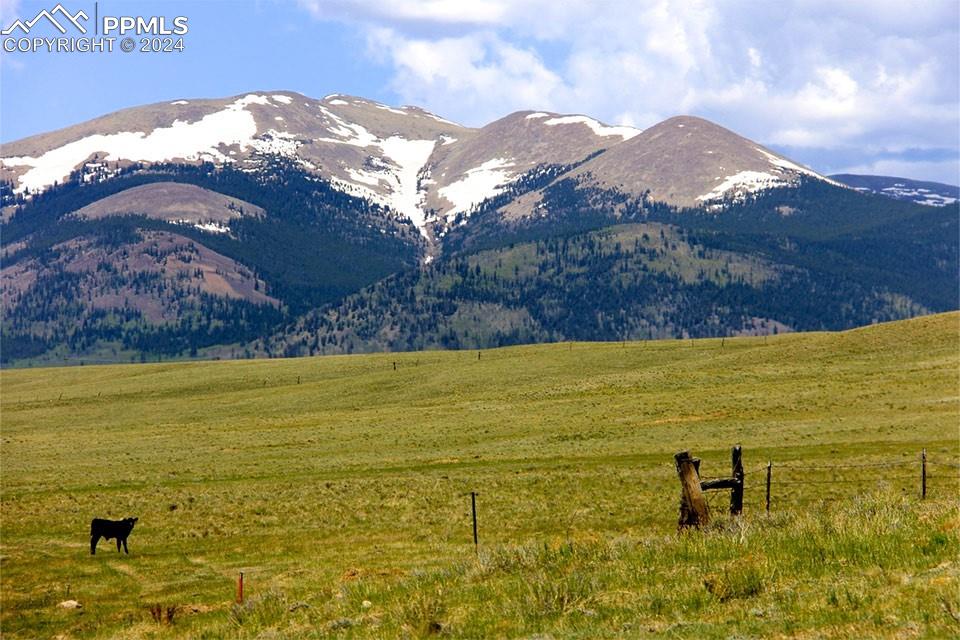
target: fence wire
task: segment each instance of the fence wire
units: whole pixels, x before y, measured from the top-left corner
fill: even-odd
[[[881,468],[912,465],[920,465],[920,460],[914,461],[909,461],[886,462],[864,463],[838,463],[830,465],[811,465],[805,464],[801,465],[788,463],[778,465],[774,464],[774,468],[782,470],[786,469],[807,470],[826,470],[852,468]]]
[[[946,462],[942,462],[934,460],[928,459],[927,462],[928,465],[932,464],[934,465],[952,468],[960,469],[960,463]]]
[[[848,496],[842,495],[843,489],[838,487],[838,491],[825,491],[826,495],[805,496],[805,492],[798,488],[802,485],[859,485],[863,487],[881,484],[905,485],[915,483],[919,485],[924,479],[928,486],[933,482],[943,480],[957,480],[960,475],[949,472],[943,475],[929,472],[931,465],[941,469],[960,470],[960,462],[926,458],[926,468],[922,467],[923,459],[918,457],[910,460],[899,459],[895,460],[852,463],[840,462],[829,464],[802,464],[795,461],[778,464],[774,459],[768,463],[753,467],[744,471],[744,485],[756,490],[766,484],[766,470],[770,471],[770,487],[786,486],[779,497],[794,501],[800,499],[806,501],[830,503],[848,500]],[[704,496],[711,511],[720,511],[729,508],[729,494],[725,491],[706,491]],[[892,469],[897,471],[888,474],[881,472],[850,478],[858,469]],[[714,476],[702,475],[701,481],[716,480],[730,476]]]

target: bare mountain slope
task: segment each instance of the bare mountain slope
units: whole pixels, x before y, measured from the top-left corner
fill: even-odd
[[[248,202],[193,185],[173,182],[159,182],[130,188],[81,208],[72,215],[80,219],[99,219],[110,216],[133,214],[140,214],[150,218],[181,224],[191,224],[206,231],[219,232],[229,232],[229,222],[244,215],[261,216],[265,213],[263,209]]]
[[[89,312],[119,308],[134,309],[153,322],[176,320],[183,301],[190,301],[201,293],[260,304],[278,304],[277,300],[263,293],[265,286],[250,270],[232,259],[178,234],[146,230],[135,241],[119,246],[110,246],[90,237],[77,237],[53,247],[58,257],[54,262],[42,264],[36,259],[19,261],[0,270],[0,293],[5,308],[12,308],[39,283],[56,282],[62,273],[70,274],[86,294],[83,303]],[[56,290],[50,283],[49,289]]]
[[[499,192],[503,186],[535,167],[543,165],[566,165],[583,160],[591,154],[615,145],[641,132],[628,127],[610,127],[585,116],[570,116],[541,112],[521,111],[509,115],[485,126],[464,141],[439,147],[431,158],[428,177],[430,184],[425,201],[426,207],[439,213],[442,220],[451,221],[455,215],[465,213],[485,199]]]
[[[640,195],[648,191],[651,199],[681,206],[696,206],[739,194],[794,183],[801,174],[825,179],[820,175],[718,125],[698,117],[676,116],[656,125],[572,171],[568,177],[582,177],[586,184],[615,189],[634,195]]]

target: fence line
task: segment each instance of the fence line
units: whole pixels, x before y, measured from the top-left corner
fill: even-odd
[[[935,465],[941,468],[960,469],[960,462],[931,459],[924,448],[917,459],[855,463],[838,462],[833,464],[802,464],[795,461],[779,464],[771,460],[767,464],[743,471],[741,447],[733,447],[734,470],[732,477],[718,477],[699,474],[700,460],[690,457],[689,451],[675,455],[682,488],[680,528],[708,521],[709,513],[705,510],[691,519],[690,514],[698,510],[696,501],[702,501],[704,507],[714,510],[719,508],[718,501],[727,499],[725,494],[710,493],[718,489],[729,489],[740,494],[738,505],[742,503],[742,494],[747,475],[751,476],[750,487],[766,487],[765,504],[769,513],[772,500],[771,487],[783,485],[794,487],[805,485],[871,485],[887,483],[905,484],[919,482],[919,497],[926,500],[928,481],[948,478],[956,480],[960,476],[931,474],[927,466]],[[696,466],[694,479],[686,478],[681,468],[681,458]],[[863,476],[849,477],[859,469],[898,469],[897,473],[866,472]],[[842,496],[835,497],[836,491],[830,491],[828,496],[817,496],[816,501],[831,502],[848,499]],[[735,515],[740,512],[733,505],[738,501],[731,497],[731,514]],[[789,489],[787,494],[796,499],[796,489]],[[753,474],[757,474],[761,479],[754,481]],[[908,474],[905,467],[914,467]],[[803,477],[806,473],[817,477]]]
[[[857,468],[880,468],[900,466],[913,465],[918,463],[915,461],[898,461],[885,463],[878,462],[874,463],[839,463],[831,465],[807,465],[809,464],[800,465],[789,463],[783,463],[777,466],[781,469],[815,469],[819,470],[828,469]]]
[[[945,462],[935,461],[937,460],[932,460],[928,458],[927,460],[927,464],[931,464],[948,467],[960,469],[960,463]]]

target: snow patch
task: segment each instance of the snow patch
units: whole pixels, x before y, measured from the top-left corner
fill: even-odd
[[[168,127],[158,127],[148,134],[144,132],[130,131],[111,134],[94,134],[51,150],[37,157],[11,157],[0,159],[4,166],[29,166],[29,170],[20,177],[17,194],[25,190],[40,191],[67,177],[73,169],[93,154],[106,154],[105,161],[161,162],[181,158],[188,161],[207,160],[226,162],[231,160],[218,150],[222,146],[240,145],[241,150],[250,146],[257,131],[255,119],[246,107],[252,104],[269,104],[267,96],[251,94],[238,99],[221,111],[210,114],[193,123],[176,120]]]
[[[270,97],[275,101],[286,105],[290,105],[293,99],[285,95],[275,94]]]
[[[421,170],[427,162],[434,149],[436,142],[432,140],[408,140],[399,136],[392,136],[382,141],[379,146],[388,157],[399,167],[394,174],[396,185],[391,185],[393,192],[389,203],[391,207],[410,218],[416,227],[423,232],[425,225],[425,216],[420,204],[422,197],[419,191],[418,176]]]
[[[230,230],[229,226],[223,225],[213,222],[209,222],[205,223],[195,223],[193,226],[203,231],[220,234],[229,232]]]
[[[249,94],[234,102],[233,105],[238,105],[241,109],[252,104],[258,104],[266,106],[271,106],[268,96],[255,94]]]
[[[203,231],[221,234],[230,232],[230,227],[226,225],[211,221],[209,222],[197,222],[187,219],[172,220],[173,224],[189,226],[192,226]]]
[[[463,127],[460,124],[443,118],[425,110],[420,110],[420,113],[425,116],[435,120],[439,122],[447,124],[458,127]]]
[[[317,138],[317,142],[328,142],[338,144],[344,144],[361,147],[368,147],[375,144],[380,140],[376,136],[372,134],[361,125],[347,122],[323,106],[317,106],[329,120],[333,122],[336,126],[327,128],[331,133],[339,138]]]
[[[441,142],[441,146],[450,144],[456,142],[457,138],[451,136],[445,135],[441,135],[440,138]]]
[[[453,204],[453,208],[446,213],[447,220],[451,220],[459,213],[467,212],[484,200],[502,191],[504,185],[514,176],[514,172],[504,169],[514,166],[513,160],[503,158],[495,158],[465,172],[464,177],[437,191],[440,195]]]
[[[524,118],[529,120],[530,119],[545,118],[549,117],[550,114],[545,113],[541,112],[536,112],[529,114]]]
[[[730,191],[735,191],[739,193],[747,192],[748,193],[791,184],[782,177],[763,172],[746,170],[727,177],[709,193],[699,196],[696,200],[703,201],[709,201],[721,199]]]
[[[627,140],[641,133],[641,130],[625,126],[607,126],[594,119],[584,116],[573,115],[551,118],[544,121],[544,124],[552,126],[563,124],[572,124],[579,123],[587,125],[597,136],[610,136],[617,135],[621,136],[623,140]]]
[[[349,104],[348,102],[340,99],[333,99],[328,101],[328,104],[333,105],[337,105],[348,106]]]
[[[250,141],[250,145],[257,151],[263,153],[270,153],[282,155],[289,157],[295,157],[297,149],[301,144],[292,133],[271,129],[255,139]]]
[[[185,105],[189,104],[189,102],[185,100],[179,100],[169,103],[172,105]]]
[[[928,206],[936,206],[940,207],[949,205],[958,201],[957,198],[937,193],[925,188],[911,188],[902,183],[895,183],[893,186],[882,188],[878,193],[899,199],[904,199]]]
[[[388,111],[396,114],[403,115],[407,115],[407,113],[401,110],[379,103],[373,103],[375,107],[379,109]]]
[[[770,153],[762,148],[756,147],[756,150],[763,154],[771,164],[782,169],[791,170],[803,174],[811,176],[829,183],[835,186],[846,187],[840,183],[819,174],[805,167],[796,164],[786,159]]]
[[[346,171],[354,181],[374,186],[378,186],[380,182],[381,176],[377,174],[361,170],[358,170],[347,167]]]
[[[344,169],[351,180],[332,177],[331,182],[340,189],[359,195],[386,206],[410,219],[421,232],[425,234],[426,221],[422,203],[425,195],[421,190],[421,174],[437,143],[433,140],[409,140],[399,136],[392,136],[385,139],[377,138],[363,130],[372,141],[368,144],[356,146],[376,146],[382,151],[382,157],[368,156],[367,163],[373,170]],[[328,139],[326,141],[355,145],[355,139],[345,141]],[[358,125],[343,123],[345,127],[355,126],[361,129]],[[387,184],[384,194],[383,183]]]

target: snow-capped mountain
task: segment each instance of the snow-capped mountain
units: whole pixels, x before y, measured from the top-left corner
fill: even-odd
[[[290,157],[305,170],[329,180],[336,189],[374,201],[409,219],[429,242],[457,219],[468,217],[472,209],[536,167],[574,165],[597,155],[568,173],[578,181],[684,206],[710,204],[744,193],[795,182],[801,174],[826,179],[816,173],[708,121],[691,117],[676,117],[643,131],[625,126],[609,126],[587,116],[525,111],[514,113],[478,129],[462,126],[416,107],[394,107],[357,97],[333,94],[318,100],[291,92],[261,92],[221,99],[182,99],[124,110],[60,130],[3,145],[0,177],[13,183],[15,193],[35,194],[68,177],[74,170],[83,169],[88,180],[102,180],[132,163],[212,163],[253,171],[269,156]],[[538,201],[530,196],[506,212],[512,216],[530,214]]]
[[[316,99],[281,90],[214,99],[182,99],[120,111],[74,126],[2,145],[0,152],[0,295],[3,305],[1,362],[119,361],[150,357],[240,357],[354,352],[358,350],[478,347],[562,339],[593,340],[748,333],[846,327],[956,307],[957,203],[937,208],[859,193],[858,189],[945,203],[957,194],[906,181],[844,186],[718,125],[696,117],[677,116],[644,130],[606,124],[585,115],[521,110],[479,128],[466,127],[416,107],[396,107],[339,93]]]
[[[134,163],[183,162],[211,162],[255,170],[263,156],[276,155],[292,158],[308,170],[326,178],[345,191],[368,197],[408,217],[419,229],[424,226],[418,175],[437,145],[469,136],[472,131],[417,108],[396,109],[379,103],[348,96],[330,95],[319,101],[291,92],[253,93],[220,100],[179,100],[121,111],[77,126],[3,145],[2,176],[15,182],[15,191],[36,193],[63,179],[80,167],[96,176]]]
[[[830,175],[830,178],[862,192],[879,194],[900,200],[908,201],[929,206],[945,206],[958,202],[960,198],[960,187],[941,183],[915,180],[897,177],[848,174]]]

